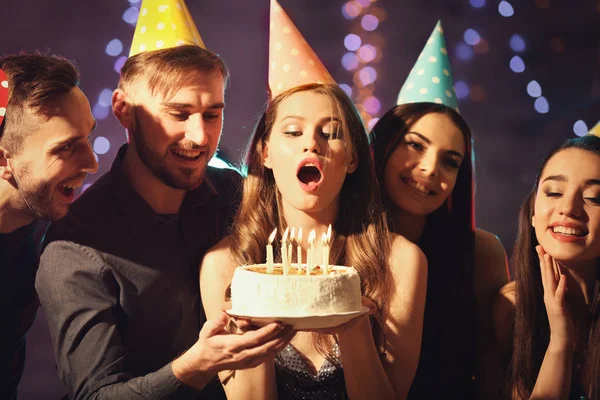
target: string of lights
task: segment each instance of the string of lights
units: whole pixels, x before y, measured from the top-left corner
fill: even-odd
[[[385,41],[382,35],[377,32],[378,25],[387,17],[385,11],[376,4],[376,0],[350,0],[343,4],[341,11],[345,19],[351,21],[350,32],[344,39],[344,46],[347,51],[342,57],[341,62],[344,68],[352,74],[352,85],[341,83],[340,85],[353,100],[365,123],[370,129],[377,122],[379,113],[381,109],[381,103],[375,94],[375,87],[378,76],[377,69],[377,64],[381,61],[383,48]]]

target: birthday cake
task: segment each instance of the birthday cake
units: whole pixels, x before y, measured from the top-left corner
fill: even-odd
[[[275,264],[273,270],[267,273],[267,264],[257,264],[235,268],[231,284],[231,292],[232,314],[258,317],[303,317],[358,312],[362,309],[359,273],[352,267],[336,266],[329,266],[326,275],[320,265],[311,268],[310,275],[306,271],[306,263],[299,269],[294,266],[284,275],[283,264]]]

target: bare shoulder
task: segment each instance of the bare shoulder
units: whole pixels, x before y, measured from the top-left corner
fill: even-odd
[[[393,234],[391,238],[391,251],[389,262],[391,277],[394,283],[393,299],[393,303],[400,307],[404,302],[412,303],[413,308],[420,309],[419,304],[424,303],[427,284],[427,280],[428,266],[426,257],[419,247],[404,237],[399,235]]]
[[[475,234],[474,264],[475,272],[475,293],[477,298],[488,297],[498,290],[509,281],[508,272],[508,265],[505,250],[501,242],[497,236],[491,233],[481,229],[476,229]]]
[[[205,254],[203,258],[202,264],[223,261],[230,260],[232,263],[233,259],[231,257],[230,237],[227,236],[211,247]]]
[[[403,274],[412,270],[416,273],[420,272],[426,274],[427,270],[427,260],[423,252],[418,246],[402,236],[393,233],[391,239],[390,267],[394,275]]]
[[[204,310],[208,319],[216,318],[222,309],[223,304],[226,300],[226,293],[231,281],[235,267],[234,262],[231,255],[229,238],[226,237],[208,250],[204,257],[200,266],[199,276],[200,280],[200,292]]]
[[[481,264],[490,265],[489,262],[482,263],[485,261],[493,261],[501,263],[506,268],[506,255],[505,250],[499,238],[495,235],[482,229],[477,228],[475,232],[475,259],[476,263]]]
[[[230,237],[226,237],[210,248],[204,256],[200,266],[200,276],[209,274],[213,277],[216,276],[220,276],[224,278],[230,277],[235,267],[230,246]]]
[[[510,346],[516,301],[516,283],[512,281],[503,286],[495,295],[493,299],[492,310],[492,317],[497,339],[503,351],[508,351]]]

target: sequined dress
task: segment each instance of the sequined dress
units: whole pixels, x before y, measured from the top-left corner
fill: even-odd
[[[280,400],[290,399],[309,399],[313,400],[344,399],[348,399],[343,373],[341,356],[338,345],[334,344],[331,355],[334,363],[326,360],[318,371],[317,375],[313,375],[308,368],[304,360],[298,353],[294,346],[290,344],[275,357],[275,364],[278,395]]]

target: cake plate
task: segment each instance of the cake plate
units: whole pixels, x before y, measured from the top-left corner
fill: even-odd
[[[226,311],[227,314],[233,317],[246,319],[255,325],[262,326],[272,322],[280,322],[283,324],[291,326],[296,330],[309,330],[331,328],[341,325],[357,317],[369,313],[369,308],[363,306],[361,311],[343,313],[320,315],[298,317],[282,316],[253,316],[243,315],[235,313],[230,310]]]

